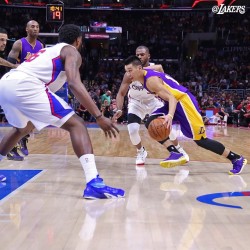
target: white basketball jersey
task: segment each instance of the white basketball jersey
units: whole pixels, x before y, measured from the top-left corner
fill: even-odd
[[[143,87],[143,83],[141,83],[138,81],[133,81],[130,85],[129,91],[128,93],[128,97],[139,101],[147,101],[151,100],[155,98],[155,95],[154,95],[150,93]],[[150,63],[150,65],[154,65],[154,63]]]
[[[51,47],[42,49],[40,51],[33,55],[14,70],[12,71],[19,71],[23,72],[40,80],[42,85],[43,84],[48,87],[52,92],[56,92],[58,90],[63,86],[66,81],[66,75],[63,63],[60,57],[60,54],[62,47],[69,45],[65,43],[59,43]]]

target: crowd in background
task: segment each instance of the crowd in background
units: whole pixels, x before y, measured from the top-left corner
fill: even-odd
[[[249,15],[232,14],[214,15],[207,11],[186,12],[150,11],[141,12],[103,11],[80,11],[68,10],[65,14],[65,23],[72,23],[82,26],[89,26],[91,20],[106,22],[111,26],[121,26],[123,32],[106,46],[100,41],[99,45],[92,44],[86,41],[85,48],[82,53],[83,57],[82,76],[83,81],[94,101],[106,117],[111,117],[116,108],[115,98],[124,74],[123,59],[134,53],[137,46],[144,45],[149,48],[152,61],[162,64],[165,71],[176,79],[196,96],[203,111],[209,108],[225,108],[232,118],[232,122],[241,126],[248,126],[250,119],[250,65],[249,61],[250,41]],[[26,35],[24,27],[29,20],[34,19],[40,23],[40,32],[56,32],[61,24],[46,23],[45,18],[45,10],[34,9],[30,10],[5,8],[0,10],[2,19],[1,26],[7,29],[9,38],[18,39]],[[208,33],[206,32],[216,33],[216,39],[205,41],[199,39],[194,43],[187,43],[186,38],[189,33]],[[73,97],[69,92],[69,99],[75,107],[77,113],[87,121],[94,122],[93,118],[84,107],[75,102]],[[120,121],[126,123],[126,116],[127,98],[123,108],[124,114]],[[56,43],[51,38],[41,37],[44,43]]]

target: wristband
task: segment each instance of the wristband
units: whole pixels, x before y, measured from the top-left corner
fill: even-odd
[[[172,116],[169,112],[167,115],[170,116],[173,120],[173,114]]]
[[[96,120],[102,117],[102,114],[99,115],[95,117]]]

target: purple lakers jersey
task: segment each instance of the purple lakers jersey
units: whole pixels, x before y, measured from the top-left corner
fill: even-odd
[[[34,47],[28,42],[26,38],[22,38],[20,39],[22,44],[21,48],[20,57],[19,55],[20,63],[21,63],[28,59],[34,54],[38,52],[39,50],[43,48],[43,44],[39,41],[37,40],[35,45]]]
[[[161,78],[164,83],[164,87],[178,100],[180,100],[180,98],[188,92],[188,89],[179,84],[177,81],[170,76],[165,73],[160,72],[150,69],[145,69],[144,80],[144,88],[145,88],[150,92],[147,87],[146,84],[147,79],[154,76]],[[153,92],[152,94],[154,94]]]

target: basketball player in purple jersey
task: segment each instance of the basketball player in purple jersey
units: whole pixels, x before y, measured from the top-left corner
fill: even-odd
[[[125,73],[116,98],[117,106],[117,111],[114,116],[112,120],[117,120],[122,114],[122,109],[125,95],[127,94],[129,102],[128,107],[128,115],[127,117],[128,121],[128,125],[127,125],[131,142],[137,148],[136,165],[144,165],[147,155],[147,151],[143,146],[141,140],[140,133],[139,135],[141,121],[147,114],[151,114],[154,110],[164,105],[162,102],[156,98],[141,86],[140,82],[131,81]],[[139,46],[136,50],[136,54],[142,63],[143,67],[147,67],[149,66],[153,67],[157,67],[161,65],[154,65],[149,62],[150,56],[149,49],[145,46]],[[183,153],[186,158],[186,162],[190,160],[187,154],[184,150],[179,144],[173,129],[170,134],[170,138],[179,151]],[[162,66],[158,69],[163,72]]]
[[[217,141],[207,138],[206,133],[205,126],[199,110],[198,103],[195,97],[184,87],[180,85],[177,81],[167,74],[149,69],[143,68],[141,61],[137,56],[131,56],[125,60],[125,70],[132,81],[139,81],[145,89],[146,89],[151,93],[162,99],[164,106],[154,111],[148,120],[146,126],[148,127],[151,121],[159,116],[163,116],[168,127],[172,128],[172,121],[179,121],[182,133],[187,137],[193,139],[196,144],[201,147],[211,151],[219,155],[222,155],[231,161],[233,165],[233,169],[229,171],[229,174],[235,175],[236,174],[240,174],[247,162],[245,158],[227,149],[224,145]],[[168,138],[162,142],[166,145],[170,152],[170,156],[161,162],[160,163],[161,167],[170,168],[185,163],[184,155],[177,150],[171,141]]]
[[[37,53],[40,49],[44,48],[44,45],[38,40],[39,30],[39,25],[37,21],[33,20],[32,20],[27,23],[26,28],[27,36],[20,39],[15,42],[8,56],[8,61],[14,64],[18,63],[19,64],[30,58],[33,54]],[[18,151],[17,150],[19,149],[23,155],[27,156],[29,152],[28,151],[27,144],[29,135],[27,135],[18,142],[17,146],[14,147],[6,157],[10,160],[22,161],[24,159],[23,156],[19,155]]]

